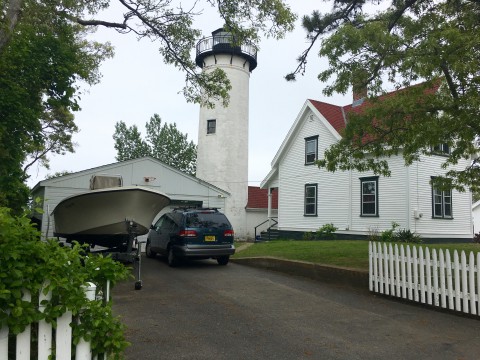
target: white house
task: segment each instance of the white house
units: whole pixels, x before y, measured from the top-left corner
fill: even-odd
[[[54,220],[51,214],[57,204],[66,197],[80,193],[89,191],[92,178],[105,175],[112,176],[118,176],[123,186],[140,185],[154,188],[168,195],[172,201],[169,207],[165,208],[162,213],[176,207],[187,206],[199,206],[219,208],[224,211],[226,198],[230,196],[228,192],[195,177],[186,174],[151,157],[145,157],[106,165],[54,178],[41,181],[32,189],[33,198],[40,198],[42,202],[43,214],[38,214],[37,219],[41,224],[41,231],[43,236],[52,237],[54,229]]]
[[[278,210],[278,229],[284,237],[301,238],[304,232],[317,230],[325,224],[332,223],[338,228],[337,234],[342,234],[347,237],[358,238],[375,231],[380,232],[391,228],[392,222],[398,223],[401,229],[408,229],[420,235],[425,239],[472,239],[471,192],[444,191],[434,190],[430,184],[430,178],[444,173],[440,166],[444,159],[440,156],[422,156],[419,162],[405,167],[403,157],[398,156],[388,159],[392,177],[378,177],[371,173],[360,173],[356,171],[339,171],[332,173],[318,167],[313,163],[331,145],[338,141],[347,121],[346,115],[353,105],[341,106],[308,99],[304,104],[271,164],[271,170],[261,184],[261,188],[268,189],[277,188],[279,193]],[[465,168],[468,160],[458,163],[458,168]]]

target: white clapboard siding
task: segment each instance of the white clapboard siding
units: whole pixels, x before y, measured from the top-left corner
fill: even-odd
[[[55,355],[52,350],[52,325],[43,320],[38,323],[38,343],[37,360],[47,360],[54,354],[56,360],[72,360],[72,329],[71,325],[72,319],[72,313],[68,311],[60,317],[56,319],[57,325],[55,332]],[[15,360],[30,360],[32,343],[31,334],[31,325],[28,325],[23,332],[16,336]],[[81,338],[79,344],[76,345],[75,360],[93,360],[90,343]],[[8,343],[9,330],[7,326],[0,329],[0,360],[7,359],[9,354]],[[85,289],[85,293],[88,300],[95,300],[96,287],[93,283],[89,283]],[[41,290],[39,298],[39,310],[43,311],[46,306],[42,301],[50,301],[51,297],[51,292],[45,294]],[[29,292],[25,291],[23,297],[23,301],[32,301],[31,297]]]
[[[456,249],[453,253],[453,261],[450,251],[434,250],[430,251],[428,247],[424,248],[415,246],[392,244],[369,242],[369,289],[374,292],[391,296],[402,298],[421,303],[474,315],[480,314],[480,303],[479,299],[480,279],[479,273],[480,263],[480,252],[475,256],[472,251],[468,256],[463,250],[459,255]]]

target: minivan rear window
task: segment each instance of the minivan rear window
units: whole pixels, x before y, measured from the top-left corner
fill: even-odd
[[[197,228],[209,228],[213,227],[222,228],[228,228],[231,226],[227,219],[223,214],[217,213],[193,213],[187,214],[186,223],[186,227]]]

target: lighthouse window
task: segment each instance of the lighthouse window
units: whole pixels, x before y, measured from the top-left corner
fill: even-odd
[[[216,133],[216,120],[214,119],[210,120],[207,120],[207,134],[212,134]]]

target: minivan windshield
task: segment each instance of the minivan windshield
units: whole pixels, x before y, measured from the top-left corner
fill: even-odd
[[[207,212],[203,213],[199,212],[200,213],[192,213],[187,215],[186,222],[186,227],[191,228],[210,228],[214,227],[219,228],[229,228],[230,225],[227,219],[223,214],[219,213],[211,213]]]

